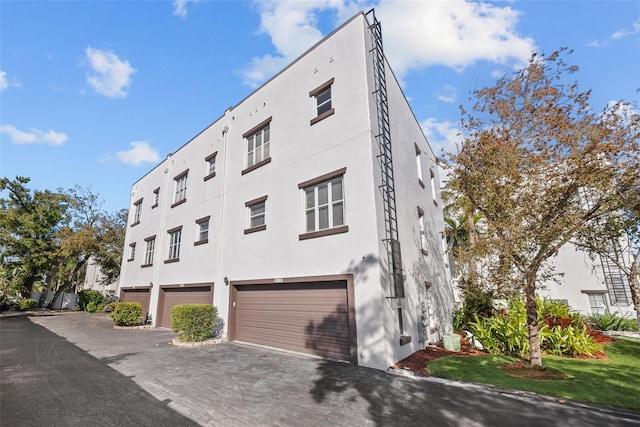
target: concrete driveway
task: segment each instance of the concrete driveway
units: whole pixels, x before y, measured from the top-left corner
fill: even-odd
[[[103,420],[95,425],[133,425],[274,426],[408,426],[417,425],[450,426],[615,426],[640,425],[640,412],[620,411],[566,402],[562,404],[555,399],[535,395],[504,392],[486,387],[431,379],[411,378],[344,364],[231,343],[195,349],[174,348],[169,343],[175,335],[166,329],[116,331],[107,315],[73,313],[61,315],[32,317],[30,321],[47,329],[32,325],[42,335],[48,333],[59,338],[59,347],[72,344],[90,356],[97,368],[109,366],[113,378],[132,390],[119,392],[129,401],[134,398],[141,400],[122,407],[122,412],[130,414],[129,423],[112,422],[107,411]],[[2,319],[1,323],[2,417],[14,410],[7,396],[7,386],[40,363],[52,370],[56,361],[33,360],[34,366],[6,366],[6,355],[15,345]],[[55,404],[64,405],[64,396],[43,396],[30,406],[37,411]],[[108,401],[117,396],[99,395],[94,403],[113,409],[119,404]],[[48,413],[52,414],[63,409],[50,408]],[[71,374],[79,377],[85,374],[77,371]],[[60,425],[91,425],[64,423]]]

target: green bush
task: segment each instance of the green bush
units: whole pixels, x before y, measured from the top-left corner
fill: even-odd
[[[638,331],[638,325],[636,320],[627,316],[620,316],[614,313],[608,314],[604,314],[587,316],[585,320],[593,329],[604,331],[608,331],[612,330],[619,331]]]
[[[104,296],[100,292],[92,290],[83,290],[78,293],[78,306],[80,310],[93,312],[101,310],[104,305],[109,301],[109,298]],[[92,309],[93,311],[88,310],[89,304],[93,302]]]
[[[196,342],[203,341],[213,336],[214,332],[214,327],[217,323],[217,311],[216,307],[206,304],[182,304],[173,306],[171,311],[172,327],[173,331],[179,334],[180,341]]]
[[[142,305],[138,302],[118,302],[113,304],[113,309],[110,314],[111,317],[117,326],[136,326],[142,324]]]
[[[37,306],[38,302],[38,301],[35,300],[30,298],[25,298],[27,299],[23,299],[19,300],[17,304],[20,311],[24,311],[32,309]]]
[[[580,355],[591,356],[601,350],[601,346],[595,342],[589,334],[589,328],[577,313],[571,313],[570,308],[565,304],[539,299],[537,301],[540,344],[542,350],[550,354],[575,356]],[[498,313],[494,316],[482,318],[476,315],[474,321],[469,324],[469,329],[488,351],[494,354],[514,354],[524,358],[528,357],[529,349],[528,328],[526,322],[526,314],[525,303],[520,300],[512,300],[506,311]]]

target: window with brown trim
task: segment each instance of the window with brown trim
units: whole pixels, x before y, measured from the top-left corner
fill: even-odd
[[[210,216],[207,216],[196,220],[197,229],[197,233],[196,240],[194,243],[195,246],[208,243],[209,225]]]
[[[178,226],[167,231],[170,235],[169,242],[169,250],[167,260],[165,260],[165,263],[179,261],[181,241],[182,226]]]
[[[347,232],[349,227],[345,225],[344,175],[347,168],[343,168],[301,183],[297,186],[303,190],[305,227],[305,232],[298,236],[300,240]]]
[[[204,178],[204,182],[216,176],[216,161],[217,151],[204,158],[205,159],[206,165],[206,174]]]
[[[271,161],[270,152],[270,125],[272,117],[268,118],[243,134],[243,138],[245,138],[247,150],[246,153],[246,167],[242,172],[243,175],[270,162]]]
[[[174,202],[171,207],[174,207],[185,202],[186,202],[187,188],[187,180],[189,168],[175,177],[174,178]]]
[[[154,195],[154,201],[152,206],[151,207],[152,209],[158,206],[159,202],[159,198],[160,186],[153,191]]]
[[[129,262],[134,260],[135,258],[136,243],[134,242],[129,245],[129,256],[127,260]]]
[[[430,169],[430,179],[432,196],[433,202],[435,206],[438,206],[436,190],[435,175],[433,169]]]
[[[426,227],[424,215],[424,210],[419,206],[417,206],[418,225],[420,241],[420,249],[423,255],[428,255],[428,244],[426,231]]]
[[[332,86],[334,82],[334,78],[331,79],[309,92],[309,96],[313,98],[314,106],[314,111],[315,117],[310,120],[310,126],[336,113],[333,107],[332,94]]]
[[[140,223],[141,214],[143,198],[138,199],[135,203],[134,201],[134,206],[133,221],[131,225],[131,227],[132,227]]]
[[[144,264],[140,267],[148,267],[153,265],[155,248],[155,241],[156,237],[155,235],[144,239],[146,243],[145,254],[145,259]]]
[[[245,205],[248,209],[249,223],[249,227],[244,230],[244,234],[247,234],[259,231],[266,230],[266,201],[269,196],[262,196],[262,197],[254,199],[245,203]]]
[[[422,186],[420,187],[425,188],[425,185],[423,177],[422,161],[421,156],[421,151],[417,143],[414,143],[416,159],[416,166],[418,178],[418,183]]]

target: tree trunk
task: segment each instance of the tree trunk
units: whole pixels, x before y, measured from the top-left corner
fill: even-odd
[[[530,356],[530,360],[531,366],[542,367],[542,363],[540,346],[538,322],[536,294],[535,290],[536,274],[528,272],[526,276],[525,301],[526,305],[526,318],[529,336]]]
[[[637,256],[633,261],[631,265],[630,273],[628,279],[633,302],[636,313],[636,319],[640,331],[640,294],[639,271],[639,264]]]

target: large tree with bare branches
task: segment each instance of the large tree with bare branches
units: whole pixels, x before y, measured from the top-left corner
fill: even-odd
[[[566,63],[569,51],[562,49],[548,56],[533,54],[527,66],[514,75],[502,78],[494,86],[472,92],[476,102],[469,111],[463,110],[462,124],[465,136],[456,154],[450,156],[452,170],[450,187],[475,211],[483,214],[482,231],[473,240],[471,249],[488,263],[487,273],[498,286],[507,283],[523,293],[526,303],[531,365],[542,366],[536,300],[536,286],[549,271],[549,260],[573,237],[597,224],[601,219],[625,208],[629,202],[623,195],[637,186],[640,178],[640,135],[637,117],[625,102],[616,103],[601,111],[593,111],[589,105],[590,91],[579,91],[577,83],[566,81],[578,68]]]

